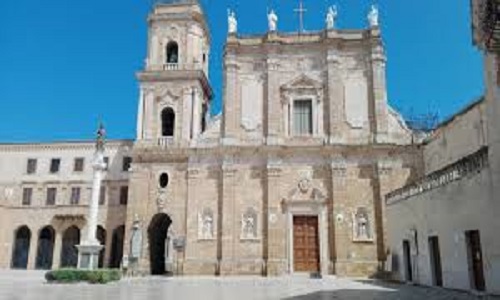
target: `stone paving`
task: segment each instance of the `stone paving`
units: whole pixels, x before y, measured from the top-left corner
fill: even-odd
[[[138,300],[175,299],[232,300],[265,299],[304,300],[323,300],[327,299],[358,300],[442,300],[491,299],[500,300],[500,297],[478,297],[465,293],[440,289],[418,287],[406,285],[384,284],[360,280],[338,279],[332,276],[322,279],[312,279],[294,276],[277,278],[243,277],[218,278],[208,277],[162,278],[156,277],[125,279],[120,282],[104,286],[83,284],[57,285],[44,283],[43,272],[27,271],[0,271],[0,300],[87,300],[110,299]]]

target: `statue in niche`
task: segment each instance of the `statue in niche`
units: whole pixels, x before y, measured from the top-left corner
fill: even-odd
[[[368,19],[370,27],[378,27],[379,25],[379,11],[376,5],[372,5],[371,8],[371,9],[368,15]]]
[[[202,239],[213,239],[214,235],[213,232],[214,224],[214,220],[212,211],[209,209],[205,209],[201,215],[200,213],[199,222],[199,237]]]
[[[368,214],[365,208],[359,208],[356,213],[355,215],[354,222],[355,238],[358,240],[367,240],[371,239],[370,225],[369,220]]]
[[[278,29],[277,28],[278,17],[272,8],[271,10],[268,14],[268,24],[269,30],[270,32],[274,32]]]
[[[236,34],[237,30],[238,23],[236,17],[235,12],[229,9],[228,10],[228,33],[231,34]]]
[[[133,259],[137,259],[141,257],[142,247],[142,232],[138,215],[136,214],[134,218],[132,229],[130,245],[130,253],[129,257]]]
[[[338,14],[337,8],[334,4],[334,6],[330,6],[327,13],[326,21],[327,29],[330,30],[335,28],[335,20]]]
[[[255,211],[251,208],[249,208],[243,216],[242,221],[242,238],[247,239],[253,239],[257,237],[257,215]]]

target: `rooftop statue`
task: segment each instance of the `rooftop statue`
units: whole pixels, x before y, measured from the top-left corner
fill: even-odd
[[[368,19],[370,27],[378,27],[379,25],[379,12],[378,8],[374,5],[373,6],[372,4],[371,9],[368,15]]]
[[[228,33],[231,34],[236,34],[237,30],[238,23],[236,17],[235,12],[230,9],[228,9]]]
[[[274,32],[278,29],[277,28],[278,17],[272,8],[271,10],[268,14],[268,22],[269,30],[270,32]]]
[[[337,8],[335,5],[329,7],[326,18],[326,26],[328,30],[334,29],[335,27],[335,20],[338,14]]]

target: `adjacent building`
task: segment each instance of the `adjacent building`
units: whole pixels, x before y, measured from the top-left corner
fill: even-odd
[[[500,293],[500,240],[498,236],[500,222],[497,216],[500,206],[498,199],[499,189],[500,160],[499,135],[500,125],[498,115],[500,108],[498,84],[498,54],[500,38],[497,32],[500,22],[498,1],[471,0],[474,42],[484,52],[486,93],[485,97],[475,102],[442,124],[422,146],[424,167],[424,176],[391,193],[386,196],[389,241],[392,255],[392,268],[397,279],[428,285],[442,286],[455,289],[485,291],[491,293]]]

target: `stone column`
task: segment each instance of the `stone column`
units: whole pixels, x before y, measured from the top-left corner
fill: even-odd
[[[378,143],[386,143],[388,138],[388,108],[387,97],[386,74],[386,58],[380,35],[380,31],[377,29],[371,29],[372,39],[372,51],[371,55],[372,71],[372,78],[374,109],[373,113],[375,122],[374,127],[372,131],[375,135],[375,141]]]
[[[267,144],[272,145],[281,144],[283,139],[282,112],[282,106],[280,94],[280,88],[279,79],[280,75],[279,70],[278,58],[275,58],[271,55],[267,60],[267,74],[266,95],[264,105],[267,105],[267,109],[263,110],[268,113],[264,118],[264,127],[267,140]]]
[[[349,236],[349,231],[350,229],[348,221],[350,218],[348,210],[348,197],[346,188],[347,184],[348,169],[344,157],[333,158],[331,163],[333,208],[333,219],[334,225],[333,240],[330,242],[331,248],[330,258],[332,262],[333,272],[338,275],[346,275],[346,264],[349,257],[349,246],[351,243]]]
[[[33,231],[35,232],[32,232],[31,237],[29,252],[28,261],[28,269],[32,269],[30,270],[36,269],[37,250],[38,248],[38,236],[37,231]]]
[[[293,230],[293,222],[287,226],[287,216],[282,213],[282,201],[279,188],[280,184],[282,169],[278,162],[268,162],[267,169],[265,203],[266,210],[263,215],[264,231],[264,246],[266,251],[264,253],[264,259],[267,263],[267,276],[283,275],[291,270],[287,263],[287,234],[286,230]],[[290,252],[288,255],[292,255]]]
[[[235,251],[234,243],[239,236],[239,231],[235,230],[235,223],[237,219],[237,215],[235,213],[235,200],[236,194],[235,187],[239,184],[236,179],[237,171],[236,167],[231,162],[225,162],[222,166],[222,215],[217,216],[222,219],[221,232],[216,233],[221,240],[221,244],[222,256],[220,268],[220,275],[230,275],[234,273],[234,265],[235,259],[238,255]]]
[[[238,77],[236,58],[233,53],[228,53],[225,60],[224,73],[225,78],[224,95],[225,97],[223,115],[222,133],[224,144],[229,144],[233,143],[237,137],[238,127],[239,129],[239,122],[238,118],[239,114],[238,110],[241,105],[240,101],[237,97]]]
[[[144,109],[144,99],[145,95],[144,90],[141,86],[140,91],[138,107],[137,121],[136,138],[139,140],[144,138],[143,135],[143,131],[144,131],[143,127]]]
[[[81,244],[77,246],[79,254],[78,261],[78,269],[87,269],[92,270],[98,267],[99,254],[101,249],[103,248],[96,237],[97,222],[99,205],[99,198],[103,173],[106,168],[106,164],[104,161],[104,150],[103,141],[98,138],[96,152],[94,156],[93,166],[94,173],[93,177],[92,194],[89,205],[89,209],[87,217],[87,225],[86,236]]]
[[[62,243],[62,239],[63,233],[58,231],[56,228],[55,233],[55,237],[53,253],[53,263],[52,268],[55,269],[60,269],[61,259]]]
[[[328,97],[325,97],[329,108],[328,112],[329,128],[329,140],[330,144],[340,144],[346,141],[345,135],[347,128],[345,128],[345,105],[344,88],[341,75],[340,62],[340,57],[338,51],[333,50],[328,52],[327,60],[328,66]]]

